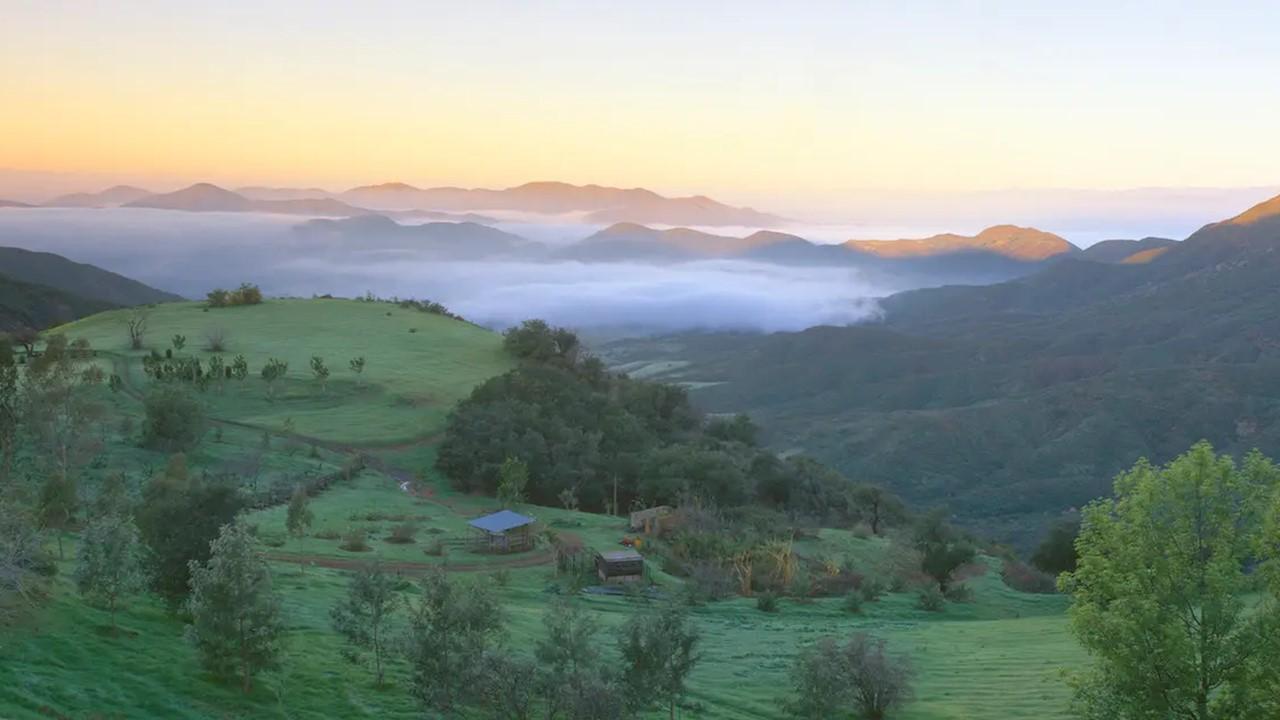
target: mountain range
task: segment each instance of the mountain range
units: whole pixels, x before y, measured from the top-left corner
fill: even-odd
[[[199,183],[173,192],[157,193],[124,184],[95,193],[76,193],[56,197],[43,205],[47,207],[136,207],[192,211],[261,212],[341,217],[377,212],[391,216],[413,216],[441,220],[496,222],[491,218],[473,213],[477,210],[504,211],[550,215],[578,213],[582,222],[598,224],[629,222],[686,225],[770,227],[783,223],[786,219],[749,208],[733,207],[704,196],[666,197],[642,188],[625,189],[593,185],[578,186],[559,182],[535,182],[501,190],[457,188],[453,187],[419,188],[399,182],[364,186],[336,193],[319,188],[280,188],[252,186],[233,191],[208,183]],[[0,206],[27,206],[0,201]]]
[[[765,335],[706,333],[614,342],[600,349],[613,362],[668,368],[661,379],[691,383],[694,400],[711,412],[750,412],[769,432],[768,440],[780,450],[804,449],[856,478],[888,485],[919,507],[947,505],[963,520],[1026,547],[1050,519],[1108,491],[1113,476],[1142,456],[1163,463],[1202,437],[1235,454],[1257,447],[1272,455],[1280,449],[1280,326],[1280,204],[1280,197],[1197,231],[1182,242],[1140,241],[1108,247],[1161,252],[1144,263],[1123,262],[1134,254],[1106,249],[1103,263],[1073,252],[1022,278],[988,286],[931,288],[901,293],[884,300],[882,322]]]

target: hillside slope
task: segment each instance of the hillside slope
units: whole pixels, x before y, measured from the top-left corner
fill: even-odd
[[[183,299],[177,295],[159,290],[118,274],[84,263],[78,263],[57,254],[0,246],[0,274],[22,282],[43,285],[74,295],[112,305],[137,305],[177,301]]]
[[[1028,542],[1046,519],[1106,492],[1113,475],[1143,455],[1161,463],[1203,437],[1227,451],[1280,451],[1280,326],[1280,213],[1251,211],[1231,220],[1209,226],[1144,265],[1115,265],[1065,259],[1027,278],[988,287],[950,287],[904,293],[885,300],[886,320],[880,325],[749,336],[699,335],[619,344],[605,348],[615,362],[680,361],[661,378],[699,383],[693,397],[711,411],[750,411],[771,434],[770,441],[781,449],[803,448],[854,477],[891,485],[920,507],[945,503],[969,523],[1013,541]]]
[[[0,274],[0,332],[9,332],[24,328],[40,329],[61,324],[115,307],[112,303],[82,297],[43,285],[21,282]]]

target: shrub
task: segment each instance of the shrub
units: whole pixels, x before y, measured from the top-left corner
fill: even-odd
[[[386,542],[396,544],[411,544],[415,542],[415,536],[417,532],[417,527],[414,523],[408,522],[404,522],[393,527],[389,535],[386,539]]]
[[[141,444],[148,448],[170,453],[186,451],[198,444],[205,428],[205,418],[200,404],[186,392],[175,386],[163,385],[150,392],[144,401],[145,417]]]
[[[736,584],[732,572],[718,563],[710,561],[695,561],[687,564],[688,576],[685,587],[687,595],[696,602],[721,600],[734,595]]]
[[[965,603],[972,602],[974,598],[974,594],[971,587],[965,584],[957,584],[948,588],[945,594],[946,600],[957,603]]]
[[[932,585],[920,591],[918,595],[917,604],[920,609],[931,612],[941,612],[945,607],[946,599],[942,592],[935,586]]]
[[[1045,573],[1015,559],[1006,559],[1003,564],[1001,575],[1004,582],[1007,586],[1020,592],[1044,594],[1056,592],[1056,582],[1052,575]]]
[[[864,599],[860,591],[856,591],[848,594],[845,599],[844,605],[844,609],[848,612],[855,614],[860,614],[863,608]]]
[[[878,578],[868,577],[863,582],[859,589],[860,596],[864,601],[871,602],[875,602],[879,600],[887,590],[885,583]]]
[[[227,331],[221,327],[214,327],[206,330],[205,334],[206,344],[206,350],[213,352],[221,352],[225,351],[227,343]]]
[[[344,537],[340,548],[347,551],[354,552],[364,552],[370,550],[367,540],[367,531],[363,528],[351,528]]]
[[[445,544],[440,540],[434,540],[424,548],[424,552],[426,555],[439,557],[445,555]]]
[[[794,718],[811,718],[859,717],[878,720],[887,717],[891,711],[910,698],[911,669],[907,658],[891,656],[886,651],[886,642],[860,633],[841,646],[833,637],[825,637],[800,652],[792,669],[793,695],[784,705]]]
[[[779,603],[778,596],[772,591],[761,592],[757,597],[757,609],[763,612],[770,613],[775,613],[779,611]]]
[[[330,529],[326,529],[313,533],[313,537],[326,540],[338,540],[341,536],[337,531]]]

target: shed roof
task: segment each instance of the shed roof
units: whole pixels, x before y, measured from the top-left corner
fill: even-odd
[[[618,551],[610,551],[598,553],[600,557],[607,562],[616,562],[639,561],[643,560],[643,556],[638,552],[634,550],[620,550]]]
[[[489,533],[498,533],[535,523],[534,519],[509,510],[504,510],[469,521],[469,525]]]

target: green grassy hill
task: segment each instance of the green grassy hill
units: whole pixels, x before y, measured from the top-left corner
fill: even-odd
[[[249,489],[335,470],[357,453],[367,458],[366,469],[320,493],[310,502],[316,521],[301,541],[286,536],[282,506],[249,513],[284,601],[287,636],[283,670],[261,677],[252,696],[213,681],[199,669],[193,649],[183,640],[183,625],[149,597],[133,598],[120,613],[121,637],[109,635],[107,611],[86,605],[71,584],[76,533],[65,534],[68,551],[47,603],[18,626],[0,629],[0,717],[331,718],[420,718],[423,714],[409,693],[409,671],[402,659],[392,662],[389,688],[375,690],[368,670],[345,662],[339,637],[330,629],[328,611],[344,590],[347,570],[377,556],[410,581],[433,567],[464,574],[493,574],[509,621],[508,646],[526,651],[541,633],[541,615],[568,585],[545,548],[507,557],[476,553],[464,542],[467,520],[498,507],[494,499],[459,493],[432,469],[437,433],[449,408],[478,382],[511,366],[497,335],[463,322],[386,303],[320,300],[270,300],[259,306],[209,310],[190,302],[153,308],[145,345],[159,349],[177,332],[189,338],[182,354],[205,356],[204,333],[214,327],[225,329],[228,355],[244,354],[255,374],[246,383],[201,394],[212,422],[203,443],[187,457],[193,471],[235,471]],[[708,603],[692,611],[704,638],[704,659],[691,678],[689,717],[713,720],[780,718],[790,662],[800,645],[824,634],[868,632],[888,639],[895,650],[910,653],[917,671],[917,700],[896,716],[905,720],[1066,718],[1067,692],[1058,670],[1077,664],[1081,654],[1066,633],[1062,596],[1017,593],[1003,584],[995,561],[987,557],[971,570],[974,599],[934,614],[917,609],[914,591],[890,593],[855,616],[844,610],[842,597],[782,602],[780,613],[762,613],[750,598]],[[123,311],[112,311],[61,327],[57,331],[91,340],[100,364],[129,378],[123,392],[93,391],[106,410],[99,424],[104,444],[80,485],[83,496],[93,498],[96,478],[124,468],[136,490],[167,458],[135,446],[146,379],[140,369],[141,352],[128,350]],[[520,508],[546,527],[596,549],[615,548],[627,532],[624,518],[527,505]],[[830,528],[797,543],[797,553],[811,566],[824,559],[870,564],[886,551],[886,541]],[[615,627],[647,602],[641,599],[584,595],[583,603],[606,629]],[[289,360],[289,379],[274,403],[255,373],[270,356]],[[323,355],[335,371],[326,395],[308,375],[310,356]],[[649,572],[661,591],[676,596],[683,583],[650,562]],[[368,551],[343,550],[341,537],[353,529],[368,533]],[[418,529],[413,543],[390,543],[392,527],[408,522]],[[344,367],[355,354],[369,360],[362,385]]]
[[[228,382],[222,391],[211,389],[205,396],[212,414],[225,420],[281,431],[289,419],[298,434],[334,443],[396,445],[426,438],[441,430],[449,409],[477,383],[512,366],[501,350],[501,338],[488,330],[441,316],[389,304],[336,299],[312,300],[270,300],[260,305],[205,309],[204,303],[174,303],[158,306],[150,312],[144,350],[130,350],[126,326],[131,310],[103,313],[57,329],[71,336],[88,338],[94,348],[116,360],[118,373],[137,389],[146,384],[141,360],[152,347],[163,352],[177,333],[187,336],[186,353],[205,359],[216,354],[228,360],[242,354],[249,364],[250,376],[244,383]],[[272,401],[258,372],[271,357],[286,361],[290,369]],[[312,356],[322,357],[332,373],[324,393],[308,368]],[[350,370],[349,360],[364,356],[368,365],[360,376]],[[222,335],[225,349],[218,353],[208,349],[210,335]]]

